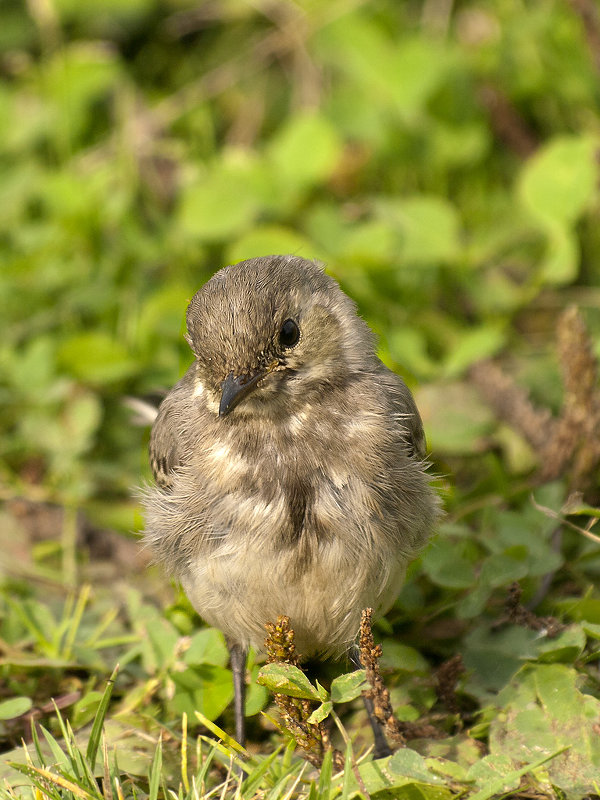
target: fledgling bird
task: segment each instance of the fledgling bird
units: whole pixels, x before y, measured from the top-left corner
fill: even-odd
[[[264,648],[265,624],[283,614],[290,617],[298,652],[305,656],[338,656],[348,651],[357,636],[362,608],[373,607],[375,614],[388,611],[400,590],[407,565],[425,543],[438,514],[438,501],[426,473],[424,432],[418,410],[405,383],[381,363],[374,353],[374,337],[349,298],[318,264],[295,256],[267,256],[244,261],[218,271],[194,296],[187,310],[187,339],[196,360],[163,401],[151,433],[150,459],[157,486],[145,492],[146,538],[160,562],[180,581],[201,618],[224,632],[231,651],[235,686],[236,734],[243,741],[244,660],[249,646]]]

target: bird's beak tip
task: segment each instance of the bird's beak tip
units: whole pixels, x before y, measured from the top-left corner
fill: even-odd
[[[254,375],[248,376],[235,376],[232,371],[224,380],[221,385],[222,392],[219,407],[219,417],[224,417],[230,412],[253,390],[265,373],[262,371],[258,371]]]

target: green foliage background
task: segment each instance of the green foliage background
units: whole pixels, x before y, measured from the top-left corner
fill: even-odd
[[[77,699],[64,705],[74,729],[84,729],[100,702],[102,685],[118,659],[121,665],[109,726],[157,735],[159,724],[174,737],[181,711],[219,718],[232,697],[225,645],[216,631],[195,630],[190,606],[128,557],[105,572],[75,553],[83,531],[117,530],[123,539],[142,525],[131,489],[149,478],[145,428],[134,425],[123,396],[143,396],[174,384],[191,359],[182,337],[186,303],[215,269],[246,257],[289,252],[324,261],[380,337],[381,358],[405,377],[417,395],[448,515],[436,538],[412,570],[397,606],[379,628],[397,711],[411,720],[433,707],[432,668],[459,651],[468,669],[461,687],[473,724],[419,748],[422,757],[443,758],[462,773],[437,772],[437,783],[489,790],[498,773],[512,775],[512,791],[525,779],[548,796],[581,797],[599,789],[600,749],[591,727],[600,718],[596,641],[600,638],[599,547],[568,529],[557,549],[554,522],[531,503],[529,478],[537,459],[517,433],[496,421],[467,378],[467,369],[480,358],[497,357],[538,402],[556,412],[563,401],[553,338],[557,316],[570,301],[580,305],[600,355],[600,241],[598,188],[600,25],[594,4],[583,0],[448,2],[237,0],[4,0],[0,30],[0,468],[2,566],[0,695],[16,704],[0,715],[5,750],[18,744],[24,714],[74,690]],[[569,626],[557,640],[515,626],[494,633],[508,586],[517,579],[531,600],[547,573],[556,573],[539,611],[559,615]],[[536,502],[557,510],[566,499],[567,486],[559,482],[535,489]],[[522,779],[523,767],[572,744],[575,730],[583,742]],[[23,502],[51,526],[50,537],[24,522]],[[145,776],[148,763],[130,751],[125,771]],[[263,688],[252,687],[249,711],[256,713],[268,699]],[[269,753],[273,744],[256,722],[256,749]]]

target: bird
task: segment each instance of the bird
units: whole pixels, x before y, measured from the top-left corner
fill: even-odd
[[[439,515],[439,502],[428,471],[423,425],[414,400],[405,382],[377,358],[374,336],[350,298],[319,262],[289,254],[252,258],[220,269],[194,295],[186,311],[187,340],[195,359],[161,403],[150,435],[150,463],[156,484],[145,489],[145,539],[157,561],[182,585],[193,607],[208,624],[222,630],[230,650],[237,740],[244,745],[245,664],[249,647],[264,650],[265,625],[286,614],[295,633],[296,651],[307,658],[339,658],[350,651],[357,637],[362,609],[369,607],[378,615],[389,610],[401,589],[407,566],[425,545]]]

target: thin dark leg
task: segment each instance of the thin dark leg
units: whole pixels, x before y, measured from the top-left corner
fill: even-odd
[[[392,755],[392,751],[385,737],[381,724],[375,715],[374,710],[373,702],[370,698],[363,695],[363,699],[371,727],[373,732],[374,742],[374,752],[375,758],[381,758]],[[362,669],[358,647],[355,644],[350,651],[350,659],[355,669]]]
[[[246,686],[245,677],[247,650],[237,644],[229,645],[230,657],[230,663],[233,675],[234,691],[234,706],[236,739],[240,745],[245,746],[245,704]]]

